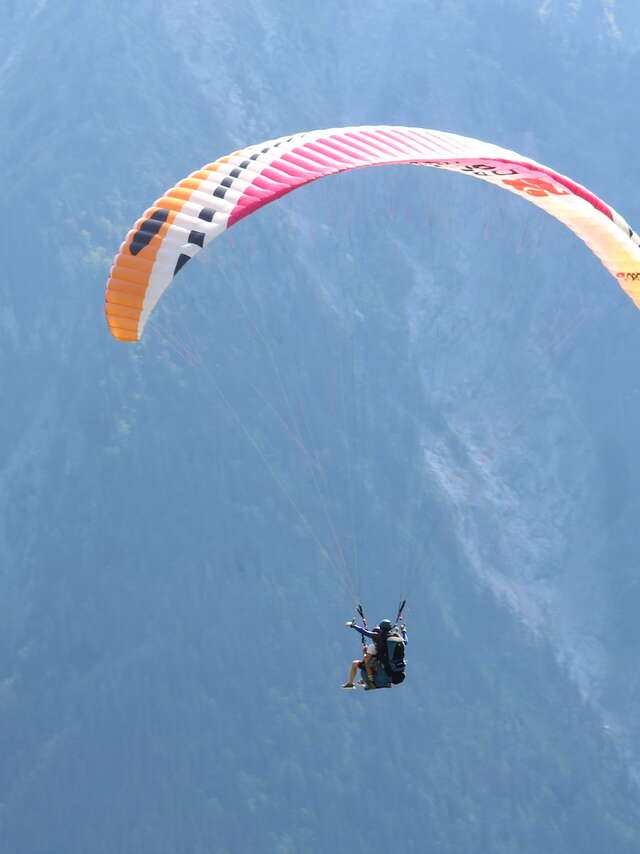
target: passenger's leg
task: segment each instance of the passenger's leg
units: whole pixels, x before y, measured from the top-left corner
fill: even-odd
[[[341,687],[348,688],[354,687],[354,681],[355,677],[358,667],[361,662],[355,659],[352,663],[347,682]]]

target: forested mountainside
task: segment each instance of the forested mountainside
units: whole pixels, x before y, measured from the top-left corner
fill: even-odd
[[[599,263],[567,229],[520,200],[459,176],[409,166],[360,170],[303,188],[242,222],[189,265],[166,294],[140,344],[120,345],[106,332],[101,301],[111,260],[131,224],[152,201],[183,176],[234,148],[306,129],[377,123],[431,127],[488,140],[534,157],[591,188],[639,227],[637,119],[628,105],[637,77],[640,14],[632,1],[509,0],[371,3],[138,3],[16,0],[0,8],[0,161],[5,175],[0,302],[3,414],[0,423],[0,834],[3,849],[19,854],[362,851],[389,846],[455,854],[635,852],[639,848],[637,621],[639,567],[636,560],[639,313]],[[360,645],[344,624],[360,596],[372,622],[393,613],[408,593],[408,678],[401,687],[371,694],[338,690]]]

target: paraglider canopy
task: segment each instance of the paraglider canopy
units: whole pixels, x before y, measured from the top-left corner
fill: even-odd
[[[415,128],[378,125],[304,132],[244,148],[202,167],[167,191],[139,218],[124,240],[112,266],[105,297],[107,322],[114,337],[124,341],[138,341],[159,298],[185,264],[214,239],[245,216],[293,190],[316,179],[352,169],[385,164],[411,164],[436,167],[465,174],[504,188],[539,206],[573,230],[601,260],[636,305],[640,306],[640,238],[610,206],[579,184],[541,164],[493,144],[445,132]]]

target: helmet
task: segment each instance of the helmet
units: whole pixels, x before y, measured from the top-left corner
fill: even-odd
[[[392,627],[392,624],[390,620],[386,619],[380,621],[379,627],[381,631],[386,632],[390,631]]]

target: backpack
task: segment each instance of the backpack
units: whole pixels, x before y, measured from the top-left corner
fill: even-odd
[[[386,643],[382,645],[380,661],[389,678],[393,684],[399,684],[403,682],[405,678],[406,661],[405,660],[405,644],[402,636],[396,626],[387,634]]]

